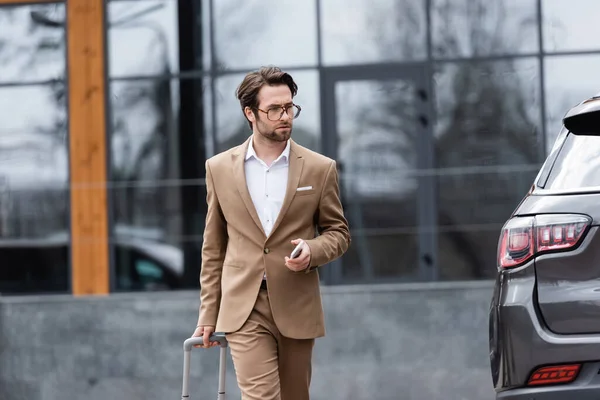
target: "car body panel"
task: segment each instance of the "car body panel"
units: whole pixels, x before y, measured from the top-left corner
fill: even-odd
[[[545,214],[582,214],[592,217],[592,225],[600,225],[600,193],[584,193],[576,195],[549,196],[533,195],[526,197],[514,214],[519,216]]]
[[[598,400],[600,391],[600,376],[598,372],[600,369],[600,362],[593,362],[584,364],[578,376],[577,381],[571,384],[541,387],[526,388],[522,388],[498,393],[497,400],[562,400],[566,399],[583,400]]]
[[[598,226],[593,228],[586,236],[580,246],[575,250],[563,253],[549,254],[541,256],[536,259],[536,268],[538,306],[546,324],[551,331],[563,334],[600,333],[600,237],[597,233]]]
[[[548,329],[536,305],[536,282],[534,261],[514,270],[504,271],[498,275],[495,292],[490,309],[490,354],[493,383],[497,391],[523,387],[533,371],[541,366],[573,363],[578,362],[595,362],[600,359],[600,335],[594,334],[566,335],[556,334]]]
[[[595,229],[587,233],[579,247],[572,251],[546,254],[536,258],[537,291],[539,308],[549,329],[554,332],[568,334],[600,332],[600,235],[595,235]],[[593,226],[600,226],[600,193],[587,193],[587,194],[552,196],[528,196],[521,204],[515,214],[519,216],[555,213],[582,214],[591,217]]]
[[[587,187],[578,187],[578,181],[570,181],[566,184],[550,185],[549,176],[554,176],[554,172],[595,174],[595,159],[579,159],[569,143],[579,136],[586,136],[585,149],[589,149],[587,156],[594,155],[595,143],[591,138],[596,135],[600,147],[600,97],[596,96],[573,107],[565,116],[562,127],[551,151],[541,168],[530,190],[516,207],[510,218],[548,214],[569,214],[584,215],[591,218],[591,224],[577,245],[569,249],[534,256],[523,265],[509,269],[499,269],[489,310],[489,340],[491,375],[497,399],[526,400],[551,400],[567,398],[588,400],[600,398],[600,231],[600,187],[594,187],[595,180],[587,180]],[[540,386],[527,386],[532,373],[540,367],[581,363],[581,371],[573,382]],[[576,169],[558,161],[567,150],[575,161]],[[596,177],[596,175],[582,175],[582,177]]]

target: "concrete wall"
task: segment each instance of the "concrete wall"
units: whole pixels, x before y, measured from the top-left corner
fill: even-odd
[[[463,283],[327,287],[322,289],[328,331],[326,337],[318,340],[315,348],[312,393],[315,400],[417,399],[494,400],[488,361],[487,318],[492,282]],[[112,295],[108,297],[75,299],[69,296],[0,298],[0,400],[58,400],[78,398],[89,400],[125,399],[162,400],[180,398],[182,366],[182,343],[193,331],[197,318],[198,296],[197,292],[172,292]],[[216,398],[218,349],[192,351],[191,399]],[[229,357],[228,398],[240,398]]]

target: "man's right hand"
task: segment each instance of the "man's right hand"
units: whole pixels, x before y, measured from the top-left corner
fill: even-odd
[[[214,347],[219,345],[218,341],[209,342],[210,337],[214,332],[215,326],[198,326],[191,337],[203,337],[203,345],[194,345],[194,347],[201,348],[207,348]]]

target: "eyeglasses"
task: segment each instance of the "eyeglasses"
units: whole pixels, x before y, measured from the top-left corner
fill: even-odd
[[[284,106],[277,106],[269,108],[267,111],[257,108],[257,110],[267,114],[267,118],[272,121],[276,121],[280,120],[285,112],[290,118],[294,119],[298,117],[301,111],[301,107],[295,104]]]

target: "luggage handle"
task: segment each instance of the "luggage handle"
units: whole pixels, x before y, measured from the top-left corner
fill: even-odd
[[[216,333],[210,336],[209,342],[219,342],[220,352],[219,374],[218,387],[218,393],[217,400],[225,400],[226,357],[228,344],[224,333]],[[189,400],[189,380],[191,351],[194,346],[203,344],[203,337],[192,337],[185,340],[183,345],[184,351],[183,377],[182,388],[182,400]]]

